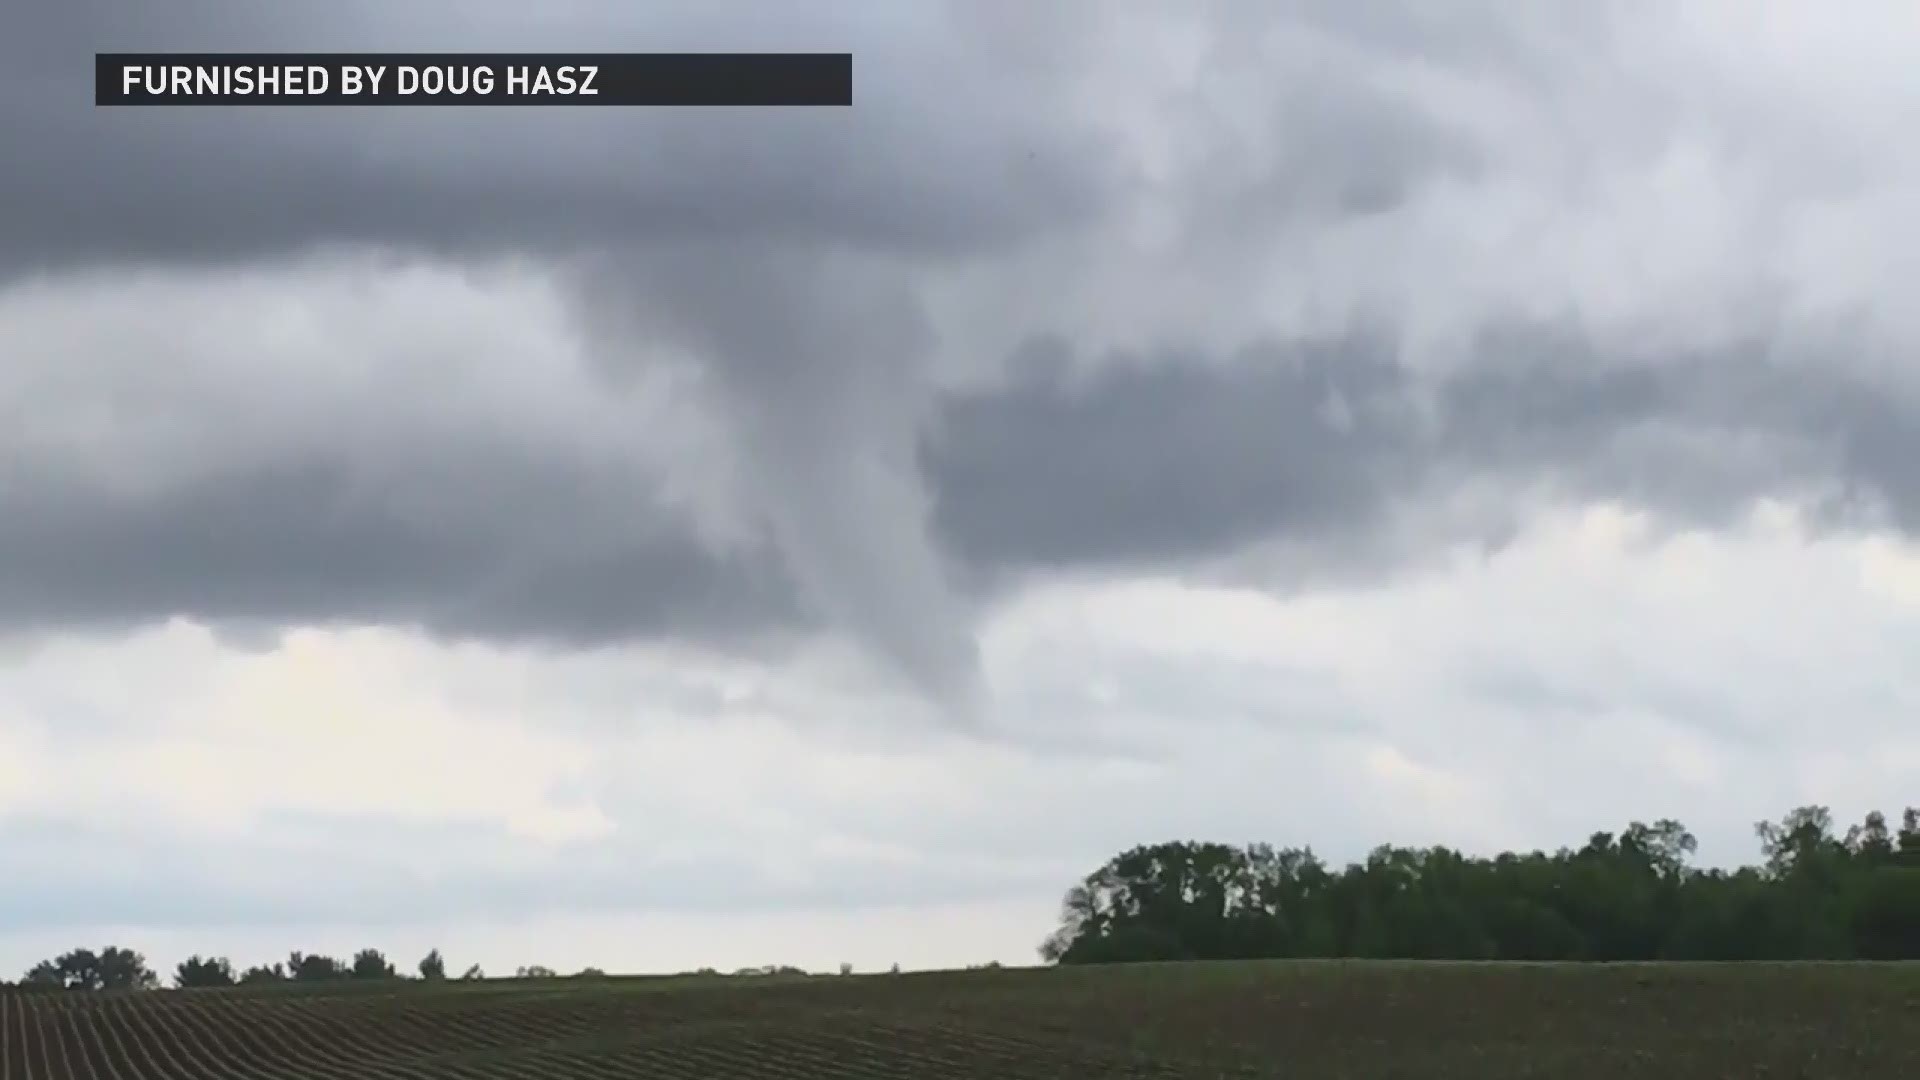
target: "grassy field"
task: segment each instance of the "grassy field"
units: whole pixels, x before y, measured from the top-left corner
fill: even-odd
[[[1613,1077],[1920,1077],[1920,965],[1558,965],[1278,962],[771,979],[634,979],[511,981],[310,991],[294,989],[0,996],[0,1080],[290,1078],[574,1078],[1091,1077]]]

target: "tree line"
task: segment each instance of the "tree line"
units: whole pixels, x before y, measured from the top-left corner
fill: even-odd
[[[315,983],[357,981],[390,981],[408,979],[379,949],[358,950],[350,960],[295,951],[284,961],[238,969],[226,957],[194,955],[176,965],[171,979],[173,987],[183,989],[283,983]],[[150,990],[160,988],[161,980],[140,952],[115,945],[101,949],[77,948],[32,966],[18,982],[17,989],[51,991]],[[449,978],[444,956],[434,948],[416,964],[418,981],[441,981]],[[559,978],[552,968],[535,965],[517,968],[514,978]],[[478,964],[468,967],[459,980],[472,981],[487,978]],[[579,978],[604,977],[604,972],[590,966],[574,975]]]
[[[1808,806],[1755,826],[1763,862],[1730,870],[1692,867],[1697,841],[1678,821],[1634,822],[1619,834],[1595,832],[1582,847],[1476,857],[1443,847],[1378,846],[1363,861],[1335,870],[1308,849],[1179,841],[1142,846],[1118,854],[1065,893],[1058,927],[1040,947],[1043,960],[1065,964],[1160,960],[1314,957],[1625,961],[1658,960],[1920,959],[1920,808],[1907,808],[1896,831],[1877,810],[1838,836],[1828,807]]]
[[[211,988],[285,983],[301,984],[384,981],[433,982],[449,980],[444,956],[435,948],[416,964],[417,976],[404,975],[378,948],[358,950],[350,960],[295,951],[285,961],[239,969],[225,957],[195,955],[177,964],[170,981],[174,989]],[[0,979],[0,990],[44,991],[141,991],[161,989],[162,980],[139,951],[110,945],[102,949],[77,948],[32,966],[17,984]],[[714,978],[801,977],[811,973],[791,965],[769,965],[739,968],[728,974],[707,966],[681,975]],[[512,979],[607,978],[607,971],[589,965],[567,977],[541,964],[517,967]],[[456,981],[475,981],[489,978],[477,963],[468,968]],[[842,963],[839,974],[851,975],[853,966]]]

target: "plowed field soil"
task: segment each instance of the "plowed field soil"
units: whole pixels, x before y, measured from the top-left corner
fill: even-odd
[[[0,992],[0,1080],[362,1080],[612,1080],[616,1078],[876,1078],[1201,1077],[1472,1077],[1826,1077],[1866,1080],[1920,1077],[1920,965],[1544,965],[1303,962],[1163,965],[795,979],[605,979],[88,994]]]

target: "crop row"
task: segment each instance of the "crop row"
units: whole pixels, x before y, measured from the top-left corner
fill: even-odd
[[[797,1012],[777,995],[633,995],[465,1000],[456,1008],[430,997],[253,996],[214,992],[117,995],[0,995],[0,1080],[507,1080],[537,1077],[573,1080],[731,1076],[799,1080],[811,1077],[948,1077],[1037,1075],[1171,1076],[1172,1072],[1103,1047],[994,1034],[930,1016],[920,1023],[852,1010]]]

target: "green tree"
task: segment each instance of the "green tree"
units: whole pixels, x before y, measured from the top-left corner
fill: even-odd
[[[24,974],[21,985],[25,988],[42,990],[55,989],[65,989],[67,985],[66,980],[58,964],[52,960],[44,960],[37,963]]]
[[[1850,911],[1851,930],[1859,957],[1877,960],[1920,960],[1920,867],[1878,865],[1867,869],[1856,884]]]
[[[1861,825],[1850,828],[1844,844],[1853,857],[1871,865],[1884,865],[1893,861],[1896,852],[1894,839],[1888,827],[1885,816],[1877,810],[1867,814]]]
[[[105,975],[99,954],[90,949],[78,948],[56,957],[54,964],[65,987],[70,990],[95,991],[105,988]]]
[[[103,950],[98,957],[100,983],[103,989],[121,989],[144,990],[157,988],[160,982],[158,974],[148,966],[143,955],[134,950],[110,946]]]
[[[224,957],[203,958],[196,954],[177,965],[173,978],[174,984],[178,989],[233,986],[237,980],[230,962]]]
[[[1908,807],[1903,811],[1902,824],[1896,838],[1896,853],[1907,865],[1920,865],[1920,807]]]
[[[1596,832],[1577,848],[1475,857],[1445,848],[1377,847],[1362,861],[1333,872],[1306,850],[1169,841],[1124,850],[1067,890],[1057,926],[1040,947],[1042,959],[1062,964],[1219,957],[1312,956],[1629,960],[1674,959],[1742,960],[1920,956],[1920,812],[1908,810],[1896,835],[1877,811],[1837,838],[1828,808],[1808,805],[1755,827],[1762,863],[1734,871],[1694,869],[1689,862],[1698,842],[1677,820],[1633,821],[1621,833]]]
[[[289,980],[300,982],[321,982],[345,979],[350,975],[346,964],[335,958],[316,954],[307,954],[296,951],[289,954],[286,970]]]
[[[432,950],[418,962],[418,968],[420,979],[428,981],[438,981],[446,979],[446,968],[444,958],[437,948]]]
[[[139,990],[153,989],[159,985],[158,976],[148,967],[142,954],[130,949],[110,946],[98,952],[85,948],[74,949],[51,960],[38,963],[26,973],[22,985],[34,989],[63,989],[76,991]]]
[[[379,949],[367,948],[355,953],[349,972],[350,977],[357,980],[390,980],[398,977],[398,971]]]

